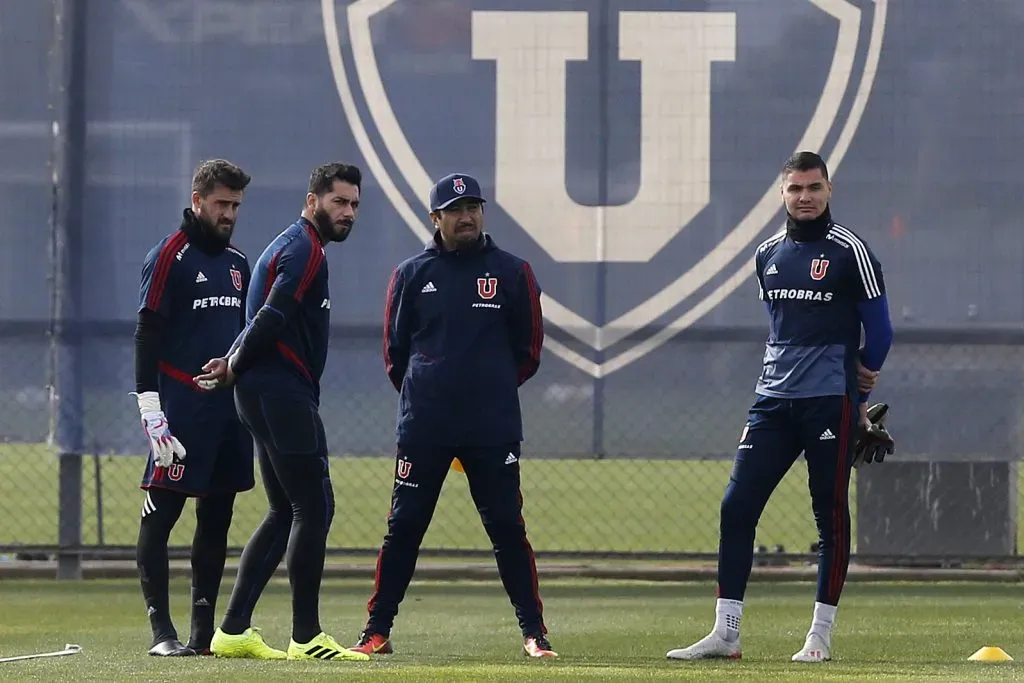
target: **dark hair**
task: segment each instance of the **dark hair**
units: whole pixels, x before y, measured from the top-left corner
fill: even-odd
[[[192,183],[192,192],[198,192],[201,197],[205,197],[212,193],[217,185],[221,185],[233,191],[245,191],[252,178],[238,166],[224,159],[213,159],[201,162],[194,171]]]
[[[342,181],[353,185],[361,190],[362,173],[357,166],[340,162],[333,162],[317,166],[311,173],[309,181],[308,192],[314,194],[318,197],[322,197],[332,190],[335,181]]]
[[[806,151],[795,152],[786,162],[783,171],[784,175],[790,172],[795,171],[805,172],[820,168],[823,177],[827,182],[829,175],[826,163],[818,154]]]

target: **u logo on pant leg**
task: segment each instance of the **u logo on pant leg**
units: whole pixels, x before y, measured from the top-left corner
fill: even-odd
[[[403,459],[398,459],[396,469],[397,476],[401,479],[407,479],[411,472],[412,464],[410,461]]]

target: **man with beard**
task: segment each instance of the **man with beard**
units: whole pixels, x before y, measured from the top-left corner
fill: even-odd
[[[802,452],[806,461],[812,509],[819,535],[817,586],[811,624],[802,648],[791,657],[794,662],[819,663],[832,659],[832,628],[848,568],[851,539],[848,488],[852,470],[864,446],[891,448],[892,439],[871,427],[866,403],[890,348],[893,336],[881,266],[863,238],[833,220],[829,206],[832,188],[825,162],[814,152],[797,152],[783,167],[781,192],[787,214],[786,227],[756,248],[755,267],[759,293],[769,313],[769,333],[754,401],[739,440],[733,469],[721,505],[716,621],[711,633],[688,647],[668,651],[669,659],[741,658],[740,627],[745,592],[752,566],[756,527],[769,498]]]
[[[219,657],[337,661],[370,659],[367,655],[348,651],[320,628],[319,597],[325,559],[326,539],[334,515],[334,498],[328,463],[328,447],[319,411],[320,379],[326,363],[330,318],[330,301],[325,244],[346,240],[360,209],[361,172],[356,166],[331,162],[313,169],[301,217],[270,243],[257,262],[246,306],[246,327],[222,357],[212,358],[194,380],[205,388],[233,386],[238,414],[253,436],[269,506],[268,514],[244,548],[236,581],[223,622],[214,635],[210,650]],[[285,556],[292,593],[292,634],[286,651],[270,647],[250,619],[263,589]]]
[[[391,628],[415,570],[419,550],[450,466],[456,458],[467,476],[471,494],[492,545],[500,577],[522,631],[524,655],[537,658],[557,657],[547,637],[534,554],[527,537],[520,485],[520,463],[523,434],[519,388],[539,370],[544,334],[539,286],[529,263],[500,248],[484,230],[484,200],[478,180],[459,172],[439,179],[429,194],[430,218],[436,233],[424,250],[400,264],[393,273],[387,293],[383,354],[387,375],[399,394],[396,465],[388,527],[378,558],[374,591],[368,603],[368,621],[352,651],[374,654],[392,653]]]
[[[192,183],[191,207],[186,209],[179,230],[160,241],[147,255],[142,270],[141,296],[135,340],[135,395],[151,449],[141,487],[145,492],[137,548],[137,564],[153,635],[150,656],[183,656],[208,653],[213,633],[214,607],[224,570],[228,532],[236,493],[254,488],[251,438],[241,424],[229,394],[204,394],[192,379],[209,357],[236,338],[244,324],[244,302],[251,274],[245,255],[229,243],[250,176],[230,162],[221,159],[205,161],[196,168]],[[192,580],[192,619],[188,645],[180,643],[168,609],[168,538],[189,497],[196,497],[196,527],[191,552]]]

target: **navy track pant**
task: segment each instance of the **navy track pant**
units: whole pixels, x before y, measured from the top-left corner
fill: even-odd
[[[420,546],[433,514],[445,479],[454,457],[458,457],[468,479],[471,495],[493,547],[500,578],[516,614],[523,635],[537,635],[545,633],[534,553],[527,537],[522,511],[523,500],[520,489],[520,445],[516,443],[495,447],[461,448],[409,445],[398,445],[392,503],[388,518],[388,529],[378,557],[374,590],[368,604],[367,631],[388,635],[414,573]]]
[[[743,600],[752,566],[756,527],[768,500],[784,476],[803,452],[806,461],[812,508],[819,535],[819,560],[816,601],[837,606],[846,579],[851,541],[850,531],[849,486],[858,415],[857,406],[847,395],[800,399],[781,399],[759,396],[750,410],[721,507],[718,583],[718,598]]]

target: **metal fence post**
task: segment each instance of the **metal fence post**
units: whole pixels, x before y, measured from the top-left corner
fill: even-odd
[[[598,239],[595,283],[596,325],[598,329],[595,340],[596,352],[595,359],[599,364],[606,360],[601,329],[607,322],[607,250],[606,237],[608,228],[605,208],[608,203],[609,165],[609,112],[610,102],[608,45],[614,22],[608,1],[601,2],[597,56],[599,62],[600,82],[598,132],[599,136],[597,233]],[[605,377],[599,376],[593,379],[593,430],[592,447],[594,458],[604,458],[606,448],[605,439]]]
[[[80,0],[55,0],[53,63],[53,123],[51,242],[52,289],[50,338],[51,358],[51,440],[58,453],[58,579],[81,579],[83,454],[84,446],[84,404],[81,378],[82,372],[81,275],[82,199],[85,169],[86,113],[85,109],[86,5]]]

